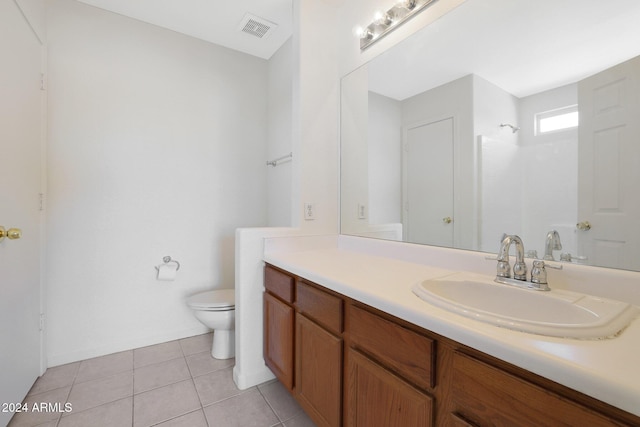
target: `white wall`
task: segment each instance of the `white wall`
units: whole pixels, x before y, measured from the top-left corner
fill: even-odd
[[[368,171],[369,171],[368,154],[368,139],[370,135],[368,125],[369,106],[368,75],[367,67],[363,66],[351,73],[343,79],[341,90],[341,107],[340,136],[350,143],[341,145],[340,150],[340,225],[343,232],[353,233],[368,229],[370,213]],[[364,205],[366,214],[364,219],[358,215],[358,205]]]
[[[291,38],[268,60],[268,129],[267,156],[268,160],[277,159],[292,152],[292,118],[293,86],[292,82],[293,68],[293,43]],[[267,192],[268,218],[267,225],[272,227],[291,226],[292,170],[292,160],[280,162],[276,167],[268,166],[267,171]]]
[[[313,0],[294,0],[294,30],[293,43],[294,57],[293,148],[294,155],[293,176],[292,225],[300,227],[308,233],[336,233],[338,229],[338,197],[339,101],[338,48],[339,44],[335,31],[331,31],[337,24],[339,16],[334,5],[329,2]],[[305,203],[314,204],[315,220],[303,220],[303,207]]]
[[[266,225],[267,65],[265,61],[69,0],[52,0],[48,9],[49,53],[49,150],[48,235],[47,332],[49,365],[56,364],[200,333],[205,331],[183,302],[186,296],[207,289],[234,286],[234,229],[243,226]],[[168,254],[181,262],[182,266],[174,282],[157,282],[154,267]]]
[[[369,92],[368,136],[367,140],[368,144],[369,215],[369,222],[373,224],[402,223],[402,109],[399,101],[377,94]]]

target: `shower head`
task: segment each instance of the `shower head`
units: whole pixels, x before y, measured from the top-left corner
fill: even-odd
[[[520,129],[520,127],[509,124],[503,123],[499,125],[501,126],[499,127],[510,127],[512,131],[512,133],[515,133],[519,131]]]

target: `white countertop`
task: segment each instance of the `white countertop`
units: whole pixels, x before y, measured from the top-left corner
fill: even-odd
[[[421,300],[412,293],[411,288],[415,283],[447,274],[452,270],[335,247],[306,250],[265,252],[265,261],[299,276],[400,318],[564,385],[636,415],[640,416],[640,365],[638,357],[640,353],[640,320],[636,319],[617,338],[600,340],[581,340],[547,337],[515,331],[483,323],[440,309]]]

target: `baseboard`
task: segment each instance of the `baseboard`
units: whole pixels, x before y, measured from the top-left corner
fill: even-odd
[[[246,372],[240,372],[237,363],[233,369],[233,379],[236,385],[239,389],[244,390],[271,380],[275,379],[274,374],[265,365],[263,369],[258,371],[247,374]]]
[[[199,325],[194,327],[186,329],[174,331],[169,331],[162,334],[145,337],[139,337],[135,339],[119,342],[114,342],[104,346],[93,348],[84,349],[67,353],[63,353],[54,355],[48,355],[47,360],[47,367],[52,367],[106,355],[162,343],[190,337],[210,332],[210,330],[203,325]]]

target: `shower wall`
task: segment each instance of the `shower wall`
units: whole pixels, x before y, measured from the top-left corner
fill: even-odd
[[[575,226],[577,222],[578,190],[578,128],[541,135],[535,135],[535,114],[578,104],[577,84],[570,84],[558,88],[522,98],[519,104],[519,122],[521,129],[518,133],[519,138],[520,156],[524,161],[523,166],[523,235],[528,249],[536,249],[541,258],[544,254],[544,245],[547,232],[553,229],[557,230],[560,234],[564,252],[577,255],[577,239]]]

